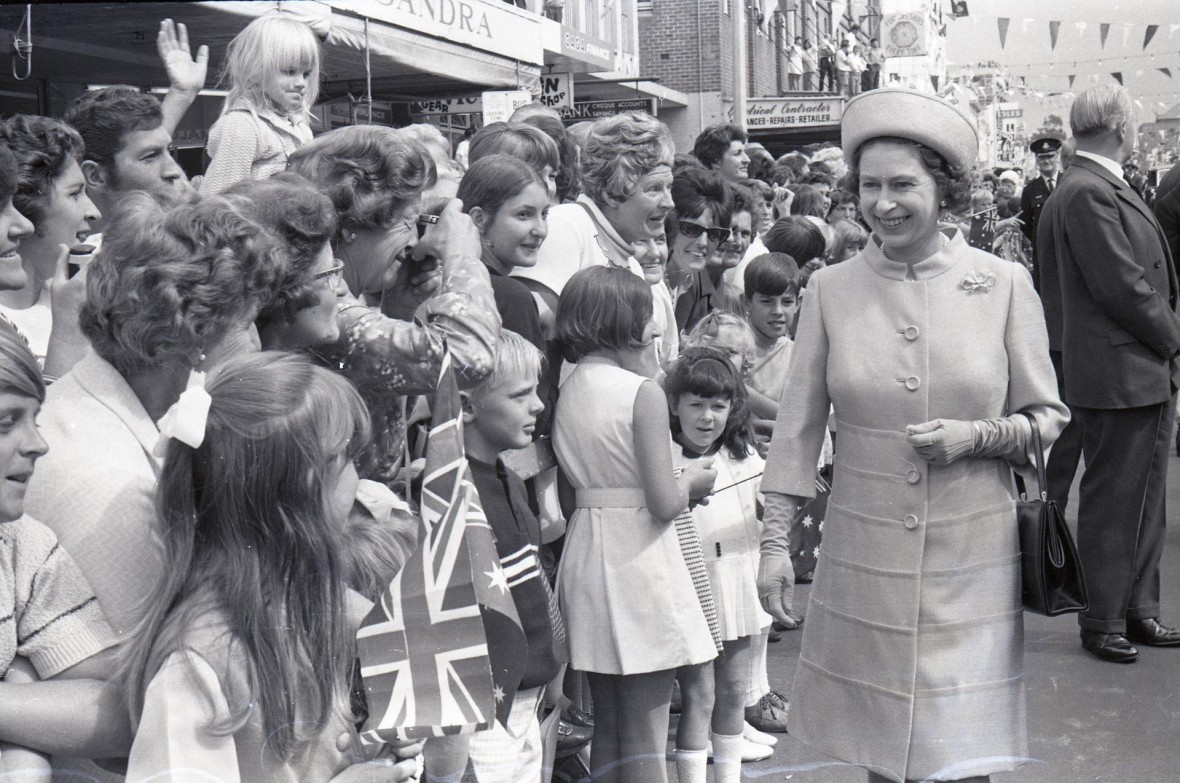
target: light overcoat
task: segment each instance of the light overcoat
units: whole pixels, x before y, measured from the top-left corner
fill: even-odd
[[[875,242],[853,260],[815,272],[808,287],[762,490],[806,497],[815,495],[815,469],[831,402],[837,419],[834,478],[793,692],[789,733],[831,756],[871,769],[891,779],[951,780],[1013,769],[1027,757],[1022,611],[1012,465],[1006,460],[965,458],[944,467],[927,463],[907,444],[905,426],[935,419],[988,419],[1025,411],[1034,415],[1047,444],[1053,441],[1069,417],[1057,394],[1042,311],[1025,268],[970,247],[953,228],[945,248],[911,268],[887,259]]]

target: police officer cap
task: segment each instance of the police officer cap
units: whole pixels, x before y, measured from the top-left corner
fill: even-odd
[[[1030,149],[1035,155],[1050,154],[1057,152],[1062,145],[1062,141],[1053,137],[1043,137],[1034,140],[1029,144]]]
[[[851,164],[857,151],[865,142],[877,137],[898,137],[916,141],[938,152],[956,169],[967,170],[974,164],[978,151],[978,137],[974,119],[959,108],[932,94],[904,88],[883,88],[862,93],[848,102],[841,120],[841,144],[846,160]]]

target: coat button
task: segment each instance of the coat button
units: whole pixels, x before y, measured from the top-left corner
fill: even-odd
[[[906,340],[911,341],[918,339],[920,332],[917,326],[911,325],[900,331],[904,336]]]
[[[336,748],[338,752],[343,753],[348,750],[352,743],[351,735],[347,732],[346,732],[339,735],[336,741]]]
[[[907,472],[906,477],[906,481],[910,484],[917,484],[921,479],[921,473],[916,469],[912,469]]]
[[[1154,263],[1154,268],[1158,269],[1159,268],[1161,267],[1161,262],[1158,261]]]
[[[907,389],[911,391],[915,391],[919,388],[921,383],[919,378],[915,376],[909,376],[904,380],[904,384]]]
[[[904,524],[905,528],[909,530],[915,530],[918,526],[918,519],[915,515],[911,514],[906,516],[904,520]]]

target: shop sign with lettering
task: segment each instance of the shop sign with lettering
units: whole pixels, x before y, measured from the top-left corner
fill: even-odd
[[[563,25],[561,29],[562,41],[561,54],[577,60],[599,66],[605,69],[613,69],[615,64],[615,47],[610,43],[604,40],[596,38],[574,28]]]
[[[524,12],[511,5],[493,0],[326,0],[331,7],[482,50],[536,65],[543,64],[544,52],[542,42],[542,17]]]
[[[650,99],[633,99],[613,101],[595,101],[575,103],[572,109],[559,109],[564,120],[571,122],[596,119],[615,115],[627,111],[642,111],[655,115],[655,100]]]
[[[473,96],[469,97],[452,98],[417,101],[409,103],[409,114],[414,115],[438,115],[483,113],[482,100],[480,96]]]
[[[545,74],[540,77],[542,92],[539,102],[554,109],[573,108],[573,82],[570,73],[558,73],[556,74]]]
[[[826,97],[822,98],[792,98],[748,99],[745,125],[750,130],[803,128],[838,124],[843,111],[844,99],[837,97]]]

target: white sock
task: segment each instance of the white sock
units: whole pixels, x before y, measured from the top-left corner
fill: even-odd
[[[741,759],[744,741],[742,734],[732,735],[722,735],[710,732],[710,736],[714,754],[714,783],[739,783],[741,775]]]
[[[679,783],[706,783],[708,757],[707,750],[685,750],[675,749],[674,754]]]

